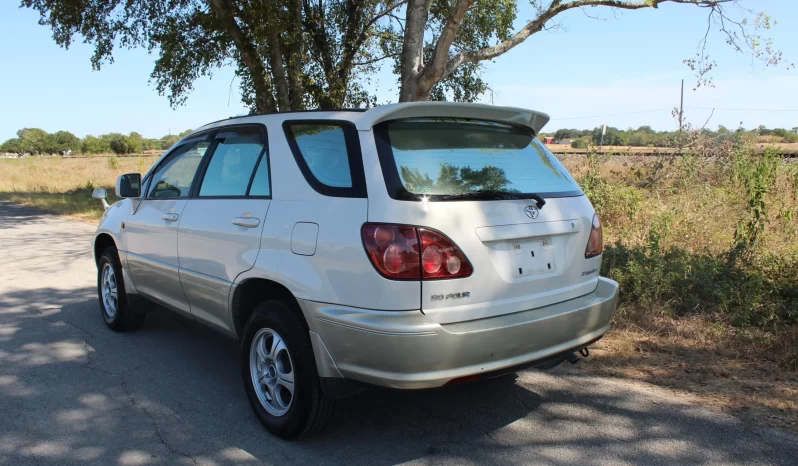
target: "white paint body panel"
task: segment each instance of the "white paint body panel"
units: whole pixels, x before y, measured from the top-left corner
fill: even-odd
[[[187,203],[185,199],[153,200],[141,200],[135,211],[127,218],[125,230],[128,266],[137,291],[144,296],[185,314],[190,314],[189,305],[181,286],[178,273],[179,263],[177,241],[179,220]],[[165,215],[177,215],[177,221],[164,220]]]
[[[267,199],[211,199],[195,198],[188,201],[180,220],[178,232],[179,273],[182,287],[190,305],[191,314],[197,319],[226,330],[233,328],[228,309],[229,295],[232,283],[239,274],[253,267],[260,252],[261,236],[271,201]],[[257,219],[257,227],[250,228],[232,223],[238,218]]]

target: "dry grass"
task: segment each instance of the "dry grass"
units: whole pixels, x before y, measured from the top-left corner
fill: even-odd
[[[679,152],[678,148],[655,147],[633,146],[604,146],[600,151],[607,154],[628,155],[643,154],[648,156],[658,154],[674,154]],[[785,153],[792,154],[798,153],[798,143],[781,143],[761,142],[756,144],[757,148],[763,150],[768,147],[774,147]],[[573,148],[568,144],[548,144],[545,146],[555,154],[583,154],[588,152],[589,150],[585,148]]]
[[[595,360],[582,366],[584,370],[603,375],[632,379],[691,393],[699,398],[703,404],[717,407],[745,420],[759,425],[784,428],[798,433],[798,372],[786,370],[777,363],[780,352],[798,346],[798,329],[778,335],[755,329],[740,330],[702,316],[678,319],[661,317],[643,322],[622,322],[590,351]]]
[[[94,186],[103,187],[113,187],[119,174],[134,172],[145,172],[158,158],[154,156],[148,157],[122,157],[118,158],[106,157],[76,158],[44,157],[29,157],[14,159],[0,159],[0,192],[62,193],[84,187],[89,183]]]
[[[117,178],[120,174],[134,172],[145,172],[157,160],[157,156],[135,157],[96,157],[88,158],[34,157],[11,159],[0,159],[0,198],[21,204],[37,207],[45,211],[65,215],[84,221],[95,221],[100,218],[103,212],[100,202],[90,198],[93,187],[106,187],[111,194]],[[108,202],[114,202],[112,195]]]

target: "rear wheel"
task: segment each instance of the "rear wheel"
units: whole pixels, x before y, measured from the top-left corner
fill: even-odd
[[[101,313],[106,324],[115,331],[128,331],[138,329],[144,321],[144,314],[135,313],[128,304],[127,298],[122,277],[121,265],[116,250],[108,247],[102,254],[98,262],[98,294]]]
[[[267,301],[255,309],[244,331],[241,348],[241,362],[245,388],[251,405],[260,422],[272,433],[284,439],[292,439],[310,436],[322,431],[330,419],[334,403],[327,399],[322,391],[308,330],[292,308],[288,304],[278,301]]]

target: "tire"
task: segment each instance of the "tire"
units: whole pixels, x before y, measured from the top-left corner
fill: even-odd
[[[324,395],[317,370],[309,333],[303,322],[289,304],[281,301],[268,301],[257,306],[244,330],[240,352],[243,380],[249,401],[258,419],[269,432],[285,440],[308,437],[319,433],[327,426],[335,403]],[[287,388],[289,379],[293,379],[293,393]],[[280,339],[284,345],[274,343]],[[259,356],[258,347],[263,351]]]
[[[130,308],[127,298],[122,277],[122,270],[117,251],[113,248],[108,248],[101,254],[98,264],[98,276],[97,283],[99,304],[101,314],[108,327],[115,331],[121,332],[137,330],[143,322],[144,314],[136,313]],[[111,297],[115,288],[115,300]],[[110,281],[110,287],[104,288]],[[110,291],[111,299],[106,295]]]

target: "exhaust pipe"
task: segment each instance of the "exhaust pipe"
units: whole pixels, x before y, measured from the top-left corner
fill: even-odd
[[[581,358],[575,353],[568,353],[565,357],[565,358],[568,362],[572,364],[576,364]]]

